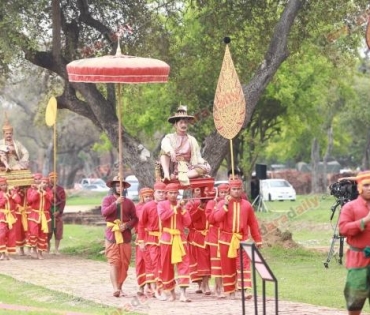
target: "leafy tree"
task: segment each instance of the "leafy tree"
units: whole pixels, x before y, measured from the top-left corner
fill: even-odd
[[[365,7],[366,1],[329,1],[315,2],[304,0],[291,0],[286,2],[256,1],[168,1],[62,0],[44,1],[19,1],[2,1],[0,5],[0,29],[1,33],[0,52],[3,57],[2,70],[7,72],[10,60],[19,62],[24,58],[35,65],[47,69],[64,81],[63,91],[58,98],[58,108],[70,110],[91,120],[98,129],[105,132],[113,146],[117,147],[118,120],[115,111],[116,97],[113,85],[98,86],[90,84],[68,82],[66,66],[70,61],[88,56],[113,53],[117,45],[116,26],[128,23],[134,28],[134,33],[126,36],[123,46],[123,51],[133,55],[157,57],[171,64],[171,79],[174,83],[163,89],[163,93],[170,91],[168,98],[158,90],[154,95],[162,100],[161,104],[168,114],[183,100],[191,102],[196,110],[209,109],[222,58],[223,50],[222,37],[232,34],[233,56],[244,87],[247,105],[247,116],[244,128],[248,124],[263,92],[279,68],[292,52],[299,52],[303,40],[326,40],[320,34],[335,30],[333,26]],[[124,160],[135,172],[143,184],[150,185],[154,162],[154,156],[144,162],[137,159],[140,141],[123,127]],[[204,139],[204,155],[216,172],[228,150],[228,141],[213,132]],[[358,44],[355,36],[336,45],[336,51],[348,51],[348,45]],[[210,121],[201,124],[205,136],[211,129]],[[50,31],[54,12],[53,26],[55,35],[52,42]],[[149,121],[150,115],[144,115]]]

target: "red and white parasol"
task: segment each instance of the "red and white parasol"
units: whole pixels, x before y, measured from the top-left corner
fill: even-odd
[[[67,65],[67,70],[70,82],[97,83],[118,83],[118,108],[117,113],[119,124],[119,174],[121,179],[123,179],[122,164],[122,134],[121,111],[121,83],[131,84],[154,83],[162,83],[167,82],[170,69],[168,64],[158,59],[146,58],[124,55],[121,52],[119,35],[118,38],[118,43],[116,55],[111,55],[93,58],[82,59],[73,61]]]

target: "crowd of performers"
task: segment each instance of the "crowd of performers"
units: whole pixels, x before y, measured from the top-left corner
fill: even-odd
[[[57,174],[53,172],[46,177],[39,173],[33,174],[33,184],[28,187],[11,187],[5,177],[0,177],[0,260],[10,259],[11,255],[17,254],[17,248],[20,255],[28,255],[33,258],[44,259],[43,253],[50,250],[50,241],[54,235],[55,243],[55,254],[59,254],[59,245],[63,235],[63,222],[62,217],[66,200],[65,190],[60,186],[56,184],[57,180]]]
[[[241,241],[253,240],[259,248],[262,242],[259,226],[251,204],[243,197],[242,181],[238,179],[229,180],[228,184],[223,184],[212,190],[205,190],[206,198],[200,198],[200,190],[194,189],[192,198],[187,201],[178,199],[179,185],[172,183],[155,182],[153,189],[146,188],[140,189],[140,202],[135,206],[129,199],[120,197],[120,190],[129,187],[129,183],[121,181],[116,177],[106,184],[113,189],[113,194],[104,198],[102,204],[102,213],[107,223],[105,238],[105,253],[110,266],[110,277],[113,288],[113,295],[117,297],[126,295],[122,289],[127,273],[131,255],[131,230],[136,234],[136,275],[139,288],[138,295],[149,295],[161,300],[172,301],[176,299],[175,288],[180,287],[180,302],[190,302],[186,290],[192,282],[198,284],[196,293],[207,295],[212,294],[209,282],[213,276],[215,285],[214,293],[217,297],[234,299],[240,289],[248,290],[244,297],[251,299],[250,261],[244,251],[240,252],[239,247]],[[243,263],[244,287],[242,288],[240,258],[243,254]]]

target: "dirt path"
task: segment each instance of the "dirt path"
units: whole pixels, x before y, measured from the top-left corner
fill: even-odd
[[[109,278],[109,269],[107,263],[86,260],[64,256],[47,255],[43,261],[21,257],[13,260],[0,262],[0,274],[8,275],[18,280],[45,287],[52,290],[66,293],[73,297],[77,297],[92,301],[103,305],[107,305],[121,310],[119,314],[129,314],[122,311],[123,310],[134,310],[141,313],[151,315],[193,315],[197,314],[206,315],[242,315],[242,305],[240,300],[220,300],[213,296],[204,296],[195,294],[195,287],[189,287],[189,297],[193,299],[191,303],[171,302],[161,302],[154,299],[139,300],[136,296],[137,289],[134,270],[130,270],[128,278],[124,285],[124,291],[128,293],[128,297],[113,298]],[[283,301],[279,301],[279,314],[308,315],[312,314],[329,315],[344,315],[348,312],[329,308]],[[267,314],[275,314],[275,304],[273,299],[267,299]],[[254,304],[252,300],[246,302],[246,314],[254,314]],[[259,302],[259,314],[263,314],[261,302]]]

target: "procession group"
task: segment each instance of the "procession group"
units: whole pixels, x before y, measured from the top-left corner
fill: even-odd
[[[9,260],[11,256],[17,254],[17,247],[19,255],[28,255],[33,258],[40,259],[44,259],[43,253],[50,250],[50,241],[54,235],[55,243],[55,248],[54,253],[59,255],[59,245],[63,235],[63,224],[62,217],[66,199],[65,189],[57,184],[57,173],[51,172],[48,176],[44,176],[40,173],[33,174],[33,184],[28,187],[12,187],[8,185],[8,180],[4,177],[0,177],[0,260]]]
[[[140,190],[140,202],[135,206],[132,201],[120,195],[121,190],[128,188],[130,184],[117,176],[106,184],[112,188],[113,193],[103,199],[101,211],[107,222],[105,237],[105,253],[110,264],[110,274],[114,297],[125,296],[123,285],[127,275],[131,254],[131,236],[136,232],[136,275],[139,288],[138,295],[151,295],[160,300],[176,300],[175,286],[180,286],[180,302],[190,302],[185,290],[192,283],[198,283],[197,294],[212,295],[209,283],[211,276],[215,281],[215,294],[220,298],[235,298],[239,289],[251,289],[250,262],[245,252],[240,252],[239,247],[241,241],[253,239],[259,247],[262,243],[259,226],[251,204],[243,198],[242,180],[236,179],[209,190],[205,189],[205,196],[201,196],[199,188],[194,188],[191,199],[186,202],[178,199],[180,185],[173,183],[155,182],[153,189],[146,187]],[[240,255],[243,255],[243,287],[241,281]],[[245,295],[247,299],[252,297],[250,292]]]

